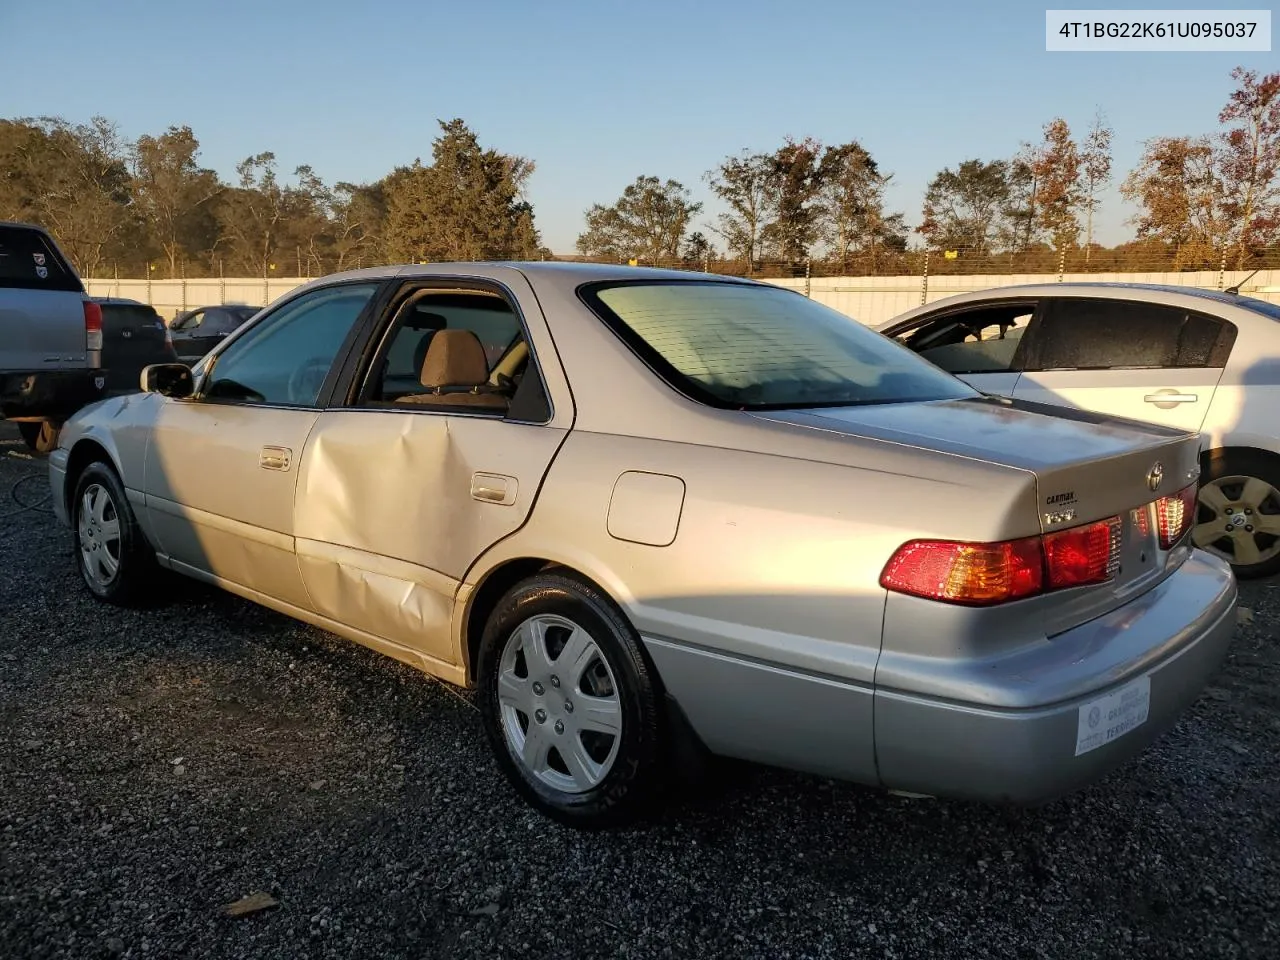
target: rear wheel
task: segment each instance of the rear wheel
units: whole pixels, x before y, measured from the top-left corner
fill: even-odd
[[[99,460],[87,465],[79,477],[72,503],[72,525],[76,561],[85,584],[99,600],[123,606],[137,605],[153,591],[157,569],[151,549],[138,525],[121,483],[111,467]]]
[[[575,827],[594,828],[623,825],[639,818],[647,809],[663,777],[662,729],[658,683],[633,628],[614,605],[591,586],[570,577],[554,575],[537,575],[512,589],[498,604],[484,631],[478,665],[481,711],[489,741],[502,771],[525,800],[548,816]]]
[[[20,435],[29,448],[38,453],[49,453],[56,449],[60,431],[58,426],[48,421],[40,421],[32,422],[24,421],[17,424]]]
[[[1257,450],[1228,450],[1211,453],[1201,483],[1197,520],[1191,536],[1196,545],[1227,560],[1239,578],[1246,579],[1269,576],[1280,571],[1280,457]]]

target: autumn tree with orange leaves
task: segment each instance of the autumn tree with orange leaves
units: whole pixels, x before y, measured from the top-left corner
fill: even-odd
[[[1044,142],[1035,157],[1033,167],[1037,185],[1035,201],[1036,213],[1039,224],[1051,237],[1055,249],[1060,251],[1077,245],[1080,232],[1078,213],[1084,200],[1081,184],[1081,161],[1079,151],[1065,120],[1057,118],[1044,126]]]
[[[1250,253],[1280,239],[1280,72],[1259,78],[1256,72],[1237,67],[1231,75],[1239,84],[1219,116],[1219,122],[1228,128],[1221,135],[1217,159],[1222,191],[1222,212],[1226,222],[1228,247],[1234,251],[1238,270]]]

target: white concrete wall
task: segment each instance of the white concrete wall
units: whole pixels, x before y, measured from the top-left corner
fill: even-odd
[[[866,324],[879,325],[912,308],[961,293],[1010,285],[1053,283],[1060,281],[1058,274],[1012,274],[1008,275],[946,275],[928,277],[927,286],[920,276],[813,278],[809,281],[810,296]],[[1117,282],[1173,285],[1219,290],[1219,271],[1200,272],[1064,274],[1061,279],[1065,282]],[[1263,270],[1244,283],[1241,293],[1280,304],[1280,270]],[[1249,271],[1227,271],[1222,285],[1228,287],[1249,277]],[[769,280],[778,285],[801,291],[805,290],[805,279]]]
[[[927,283],[919,276],[814,278],[809,281],[810,296],[865,324],[878,325],[913,307],[959,293],[1015,284],[1052,283],[1059,280],[1058,274],[982,275],[930,276]],[[268,280],[247,278],[176,280],[85,280],[91,295],[124,297],[152,304],[165,318],[192,307],[223,303],[264,305],[308,281],[303,278],[272,278]],[[1060,279],[1068,281],[1151,283],[1219,289],[1220,276],[1217,271],[1172,273],[1110,273],[1066,274]],[[1243,287],[1242,293],[1280,303],[1280,269],[1257,272]],[[769,280],[777,285],[804,291],[805,279]],[[1245,279],[1248,272],[1226,272],[1223,284],[1227,287]]]

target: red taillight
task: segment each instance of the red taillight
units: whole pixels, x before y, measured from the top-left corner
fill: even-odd
[[[984,605],[1000,603],[1037,593],[1043,588],[1043,561],[1039,537],[991,544],[962,543],[943,541],[912,541],[899,548],[884,569],[879,582],[887,589],[927,598],[963,604]]]
[[[1046,591],[1106,582],[1115,575],[1119,554],[1121,527],[1119,516],[1107,520],[1038,537],[986,544],[927,540],[910,541],[898,549],[883,570],[879,583],[888,590],[957,604],[992,605],[1035,595]]]
[[[1176,544],[1194,523],[1196,512],[1198,493],[1197,485],[1193,484],[1175,494],[1156,501],[1156,513],[1161,548],[1167,549]]]
[[[1116,518],[1046,535],[1043,540],[1048,576],[1048,589],[1055,589],[1106,582],[1114,576],[1118,559],[1121,527],[1120,518]]]
[[[97,302],[86,300],[83,304],[83,313],[86,338],[86,349],[90,351],[101,351],[103,337],[102,330],[102,313],[101,306]]]

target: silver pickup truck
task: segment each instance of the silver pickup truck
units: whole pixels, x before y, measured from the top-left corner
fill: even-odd
[[[79,408],[102,397],[107,382],[102,366],[102,308],[88,297],[78,274],[47,232],[34,225],[0,222],[0,418],[15,421],[26,443],[34,449],[46,452],[54,447],[62,422]]]

